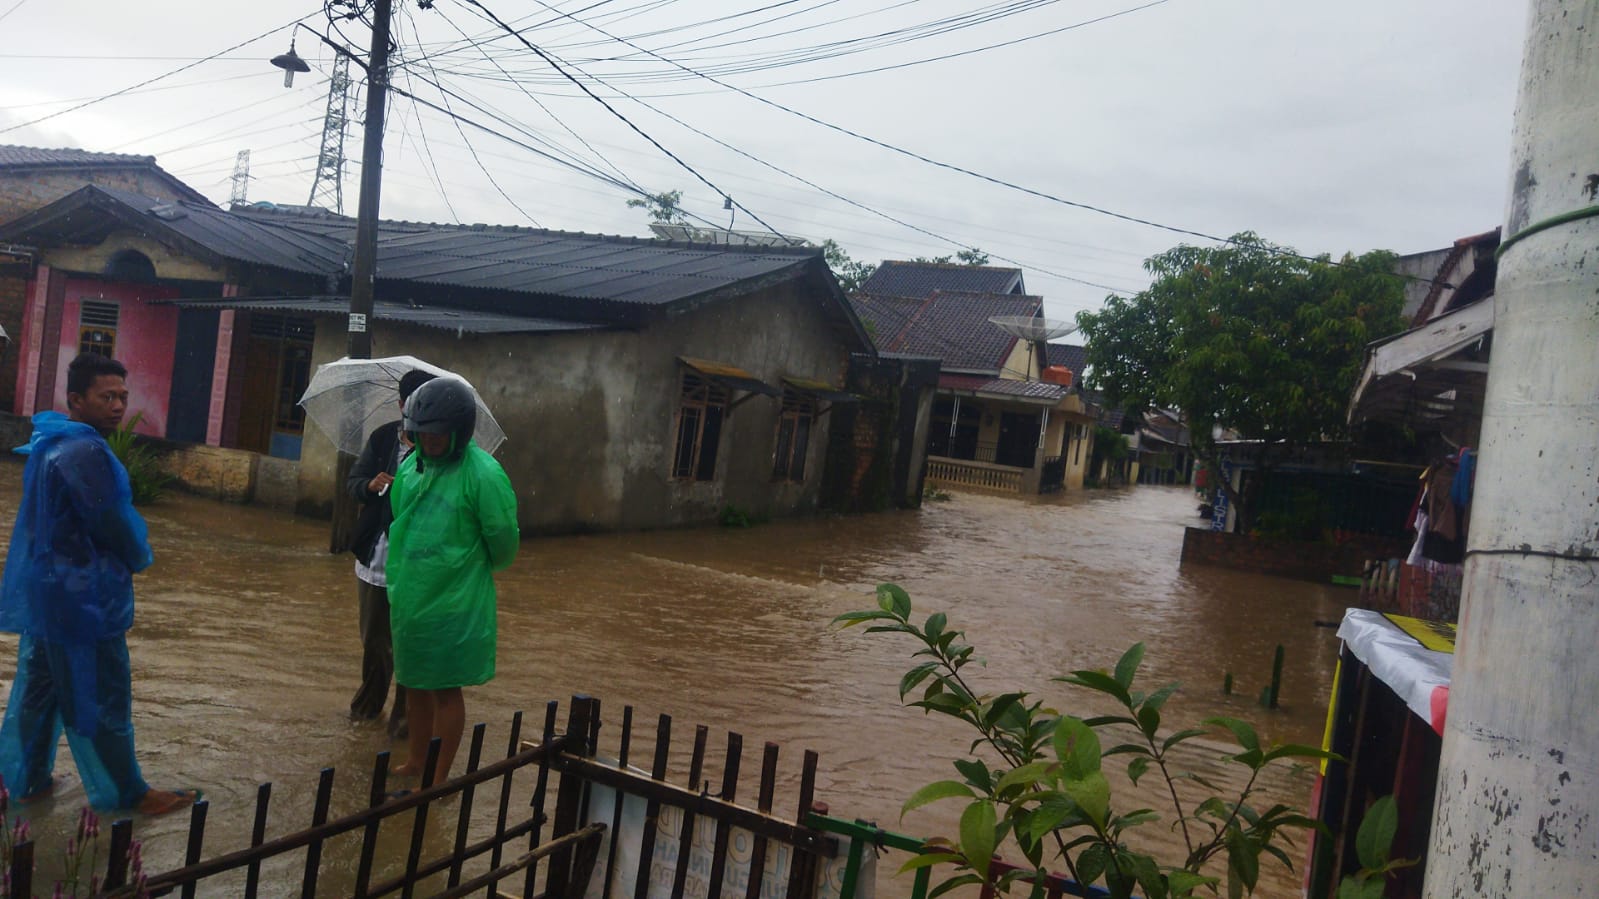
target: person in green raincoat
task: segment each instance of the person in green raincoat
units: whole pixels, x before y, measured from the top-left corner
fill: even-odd
[[[402,775],[421,775],[430,741],[437,736],[441,744],[432,783],[446,779],[464,731],[465,715],[462,688],[485,683],[495,675],[496,597],[493,573],[511,564],[519,546],[515,493],[499,462],[471,441],[476,422],[476,400],[471,388],[457,378],[442,377],[420,386],[405,404],[404,426],[416,448],[400,461],[391,492],[394,519],[390,527],[387,571],[396,680],[408,689],[409,759],[393,772]]]

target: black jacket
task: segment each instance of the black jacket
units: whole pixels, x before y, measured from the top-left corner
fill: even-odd
[[[392,520],[389,492],[380,496],[368,490],[370,480],[381,472],[395,474],[400,453],[399,428],[398,422],[384,425],[374,430],[349,474],[346,483],[347,493],[363,503],[353,536],[350,549],[363,564],[369,564],[378,539],[388,528]]]

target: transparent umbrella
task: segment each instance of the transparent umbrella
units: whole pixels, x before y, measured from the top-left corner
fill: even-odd
[[[374,359],[341,359],[319,366],[299,401],[312,423],[327,436],[341,452],[359,455],[369,434],[379,426],[399,420],[398,382],[405,373],[417,369],[467,382],[457,374],[411,356],[394,356]],[[478,413],[473,439],[483,450],[493,453],[506,439],[504,432],[473,387]]]

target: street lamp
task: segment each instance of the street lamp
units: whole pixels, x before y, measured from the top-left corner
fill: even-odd
[[[361,171],[348,320],[348,357],[355,359],[371,358],[371,340],[368,328],[373,306],[382,160],[382,144],[387,85],[392,0],[374,0],[372,38],[368,61],[363,66],[368,74]],[[292,39],[290,51],[272,60],[272,64],[286,70],[285,85],[290,86],[294,71],[308,71],[309,67],[295,54]],[[337,52],[349,54],[344,48],[328,42]]]
[[[287,53],[281,54],[275,57],[270,61],[272,65],[284,70],[284,88],[292,87],[295,73],[309,72],[309,66],[295,51],[295,42],[291,37],[291,46]]]

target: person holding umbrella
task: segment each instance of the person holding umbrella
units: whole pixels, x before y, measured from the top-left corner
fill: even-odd
[[[406,402],[403,423],[416,448],[401,459],[391,490],[393,511],[387,565],[397,681],[407,688],[410,756],[393,773],[422,776],[429,743],[437,736],[442,746],[430,782],[438,783],[447,777],[464,731],[465,715],[462,687],[483,684],[494,677],[497,629],[494,573],[513,562],[519,546],[516,497],[505,471],[493,457],[472,440],[477,421],[477,397],[464,380],[443,376],[419,386]]]
[[[363,721],[380,718],[394,671],[394,665],[385,561],[388,555],[388,529],[393,517],[389,493],[400,457],[411,449],[401,422],[396,421],[374,428],[346,481],[347,493],[363,504],[351,542],[358,588],[359,629],[363,650],[361,683],[350,703],[350,716]],[[387,729],[391,737],[404,738],[407,734],[406,696],[404,687],[396,683]],[[396,389],[401,410],[413,391],[436,376],[424,369],[412,369],[401,376]]]

